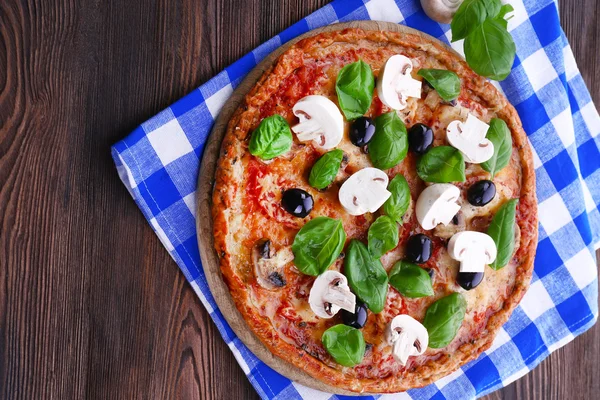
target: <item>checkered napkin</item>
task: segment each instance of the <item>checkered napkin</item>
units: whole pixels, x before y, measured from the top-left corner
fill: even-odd
[[[600,243],[600,118],[577,67],[570,47],[560,26],[556,3],[551,0],[510,0],[516,10],[508,27],[517,45],[517,56],[511,75],[497,86],[516,107],[533,148],[539,206],[539,242],[531,287],[488,351],[456,372],[429,386],[391,397],[411,399],[465,399],[477,397],[507,385],[532,369],[553,351],[567,343],[593,325],[598,316],[598,283],[594,250]],[[206,282],[198,250],[195,223],[195,193],[199,167],[204,145],[221,107],[241,80],[261,59],[287,41],[303,33],[330,23],[357,20],[381,20],[405,24],[448,42],[451,36],[449,26],[435,23],[424,14],[417,0],[338,0],[311,14],[242,58],[196,90],[143,124],[122,141],[114,145],[112,152],[119,175],[159,238],[175,260],[208,311],[243,370],[263,399],[333,399],[342,397],[316,391],[292,382],[272,370],[253,355],[233,333],[217,307]],[[453,45],[460,52],[462,42]]]

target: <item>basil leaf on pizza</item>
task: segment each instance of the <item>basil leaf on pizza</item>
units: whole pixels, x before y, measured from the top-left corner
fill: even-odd
[[[417,164],[417,173],[422,180],[426,182],[442,183],[457,182],[465,182],[465,165],[464,158],[461,152],[453,147],[449,146],[438,146],[431,149],[420,158]]]
[[[281,116],[277,114],[263,119],[257,128],[253,132],[251,136],[248,149],[251,154],[265,160],[269,160],[285,153],[290,150],[293,140],[290,128],[286,120]]]
[[[388,287],[388,276],[381,262],[377,259],[373,258],[368,249],[363,243],[357,240],[351,240],[347,248],[344,264],[344,273],[348,279],[349,286],[359,299],[364,302],[371,311],[375,313],[379,313],[383,310],[386,299]]]
[[[480,164],[482,168],[490,173],[492,179],[497,173],[509,164],[512,153],[512,138],[511,133],[504,120],[496,118],[492,118],[489,124],[490,128],[489,127],[486,137],[494,144],[494,154],[489,160]]]
[[[446,346],[453,340],[462,324],[466,310],[466,301],[462,295],[458,293],[453,293],[445,297],[441,298],[429,306],[426,312],[423,324],[427,330],[429,335],[429,347],[435,349],[442,348]]]
[[[402,222],[402,218],[410,205],[411,197],[410,189],[406,180],[403,175],[397,174],[390,182],[387,189],[391,194],[390,198],[384,203],[383,207],[385,213],[397,222]]]
[[[451,101],[457,98],[460,93],[460,80],[457,74],[452,71],[441,69],[420,69],[417,74],[425,79],[437,92],[442,99],[446,101]]]
[[[387,252],[393,249],[398,245],[399,239],[398,225],[393,219],[384,215],[377,218],[369,228],[368,233],[368,247],[369,251],[373,257],[378,259]]]
[[[363,359],[366,347],[362,332],[355,328],[342,324],[338,324],[326,330],[323,334],[321,339],[324,347],[327,351],[337,363],[347,367],[352,367],[360,363]]]
[[[434,294],[431,278],[425,269],[406,261],[398,261],[391,270],[389,280],[390,285],[399,291],[404,297],[415,298],[430,296]]]
[[[339,71],[336,82],[336,91],[340,108],[348,120],[353,120],[364,115],[369,108],[372,101],[375,82],[373,73],[370,65],[361,60],[347,65]]]
[[[406,157],[408,149],[408,137],[406,127],[395,111],[378,116],[375,120],[376,131],[368,145],[369,156],[374,167],[381,169],[387,169],[395,166]]]
[[[313,187],[320,190],[325,188],[331,184],[335,178],[340,168],[343,157],[343,151],[339,149],[335,149],[324,154],[318,159],[311,169],[309,177],[309,184]]]
[[[495,261],[488,266],[495,270],[499,270],[508,264],[513,256],[515,245],[514,241],[515,237],[515,226],[516,208],[518,201],[517,199],[512,199],[507,202],[497,211],[492,220],[488,229],[487,233],[495,242],[497,249],[497,255]]]
[[[346,235],[341,220],[334,219],[327,217],[316,217],[302,227],[295,237],[292,246],[292,251],[294,255],[294,263],[301,272],[308,275],[316,276],[321,274],[335,261],[342,251],[346,240]]]

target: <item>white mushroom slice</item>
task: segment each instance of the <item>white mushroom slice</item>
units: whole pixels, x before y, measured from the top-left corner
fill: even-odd
[[[447,128],[447,138],[450,144],[462,153],[466,162],[477,164],[482,163],[490,159],[494,153],[494,144],[485,137],[490,126],[473,115],[469,113],[465,123],[457,120],[450,122]]]
[[[440,223],[446,225],[450,223],[453,218],[461,208],[457,201],[460,196],[460,190],[455,186],[451,184],[434,184],[424,189],[420,195],[416,203],[415,210],[417,219],[421,226],[426,230],[430,230],[434,228]]]
[[[293,113],[299,118],[300,123],[291,128],[301,142],[310,141],[314,141],[317,146],[323,149],[331,149],[337,146],[343,137],[344,129],[344,120],[342,115],[335,103],[325,96],[315,95],[309,95],[299,100],[293,107]]]
[[[286,282],[283,272],[283,267],[294,259],[293,253],[290,246],[284,247],[280,249],[276,252],[272,245],[270,240],[263,240],[256,244],[252,252],[255,275],[259,285],[266,289],[271,290],[285,286]]]
[[[358,171],[348,178],[342,185],[338,194],[340,203],[349,214],[354,216],[377,211],[392,194],[387,190],[388,181],[388,177],[386,173],[376,168],[368,167]]]
[[[410,59],[403,55],[394,55],[388,59],[382,69],[377,81],[377,88],[378,96],[385,105],[396,110],[403,110],[407,105],[407,97],[421,98],[421,81],[412,78],[411,73],[413,67]]]
[[[460,272],[484,272],[485,266],[491,263],[496,259],[497,249],[494,240],[488,235],[480,232],[472,231],[465,231],[454,234],[448,244],[448,252],[451,258],[461,262],[460,267]]]
[[[426,350],[428,346],[428,334],[427,330],[420,322],[408,315],[398,315],[389,323],[386,329],[386,341],[394,347],[392,351],[394,359],[405,367],[409,357],[423,354]]]
[[[347,282],[347,278],[338,271],[329,270],[318,276],[314,282],[309,295],[309,304],[314,313],[321,318],[328,319],[333,317],[341,309],[354,313],[355,311],[356,299],[355,295],[351,292]]]

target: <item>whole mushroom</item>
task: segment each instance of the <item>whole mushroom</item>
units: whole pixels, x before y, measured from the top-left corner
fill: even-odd
[[[393,346],[392,352],[394,359],[405,367],[409,357],[423,354],[426,350],[428,346],[428,334],[427,330],[420,322],[408,315],[403,314],[395,317],[388,325],[386,329],[386,336],[387,342]]]
[[[356,297],[350,290],[346,277],[338,271],[329,270],[318,276],[314,282],[309,295],[309,304],[314,313],[321,318],[327,319],[331,318],[335,315],[342,309],[354,313],[356,304]]]
[[[426,14],[432,19],[437,22],[445,24],[449,24],[451,22],[452,18],[463,1],[464,0],[421,0],[421,4]]]

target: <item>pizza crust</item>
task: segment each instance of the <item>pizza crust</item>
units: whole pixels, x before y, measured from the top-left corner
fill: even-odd
[[[218,163],[213,202],[214,244],[220,256],[220,266],[231,295],[225,310],[221,303],[225,301],[215,294],[215,271],[214,254],[200,237],[200,246],[207,277],[219,306],[230,323],[234,320],[234,329],[259,357],[283,374],[301,383],[326,391],[372,393],[396,392],[424,386],[450,373],[465,363],[473,359],[490,346],[497,331],[508,318],[524,294],[529,284],[533,267],[533,260],[537,239],[537,219],[535,195],[535,179],[531,152],[516,111],[494,87],[468,69],[465,62],[446,46],[413,30],[393,24],[385,24],[385,28],[390,30],[400,28],[402,32],[382,32],[382,23],[360,22],[361,27],[368,30],[346,29],[348,25],[328,27],[332,32],[318,33],[310,32],[311,37],[291,49],[272,67],[265,72],[246,98],[246,105],[238,108],[231,119],[221,149],[221,156]],[[332,368],[294,345],[280,339],[269,321],[257,315],[250,299],[246,285],[234,271],[231,250],[231,243],[227,242],[228,222],[227,213],[236,195],[234,182],[240,181],[243,171],[233,162],[238,155],[245,151],[235,129],[252,123],[251,119],[242,119],[247,107],[251,107],[278,87],[278,82],[298,66],[293,61],[302,54],[302,47],[307,47],[333,40],[359,41],[368,40],[379,42],[389,41],[426,50],[444,64],[461,75],[464,84],[476,92],[488,108],[495,110],[500,117],[506,121],[512,133],[514,145],[521,161],[521,193],[519,206],[521,239],[520,247],[516,256],[520,261],[516,271],[515,284],[500,310],[489,318],[486,327],[487,335],[471,343],[462,344],[451,356],[447,354],[420,366],[401,379],[391,376],[381,379],[362,379],[350,378],[341,370]],[[230,308],[232,297],[237,309],[256,336],[249,337],[247,328],[240,323],[239,314]],[[200,180],[205,176],[212,144],[206,147]],[[268,355],[270,353],[278,356],[299,368],[295,369],[286,362]],[[198,202],[199,208],[207,207],[207,197]],[[257,336],[268,351],[257,344]],[[206,193],[201,184],[198,193]],[[304,371],[315,379],[307,378]]]

